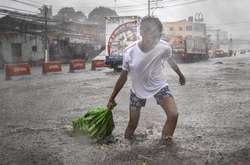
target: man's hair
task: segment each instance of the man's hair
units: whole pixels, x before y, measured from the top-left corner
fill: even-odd
[[[150,24],[151,25],[157,26],[158,29],[161,34],[163,30],[163,26],[160,20],[159,19],[159,18],[152,16],[146,16],[144,17],[143,17],[140,24],[141,26],[144,25]]]

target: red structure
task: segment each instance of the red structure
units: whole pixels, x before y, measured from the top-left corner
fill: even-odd
[[[44,62],[42,68],[42,73],[45,74],[49,73],[50,72],[61,72],[62,70],[61,63],[58,61],[50,61],[48,62]]]
[[[77,60],[71,60],[70,65],[70,66],[69,72],[73,72],[72,73],[77,70],[80,70],[85,69],[85,60],[79,59],[75,59]]]
[[[97,67],[108,67],[110,66],[106,65],[104,60],[92,60],[91,69],[92,70],[96,70]]]
[[[31,73],[30,65],[26,63],[21,63],[23,64],[6,64],[5,66],[5,70],[6,80],[10,80],[12,76],[17,76],[30,75]]]

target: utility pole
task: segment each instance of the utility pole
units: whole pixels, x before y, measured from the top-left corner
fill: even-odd
[[[150,16],[150,2],[151,4],[150,0],[148,0],[148,16]]]
[[[216,31],[216,49],[219,49],[220,47],[220,41],[219,34],[220,30],[218,28]]]
[[[164,0],[148,0],[148,16],[152,15],[153,16],[155,11],[160,8],[163,8],[163,6],[159,6],[159,2],[162,2]],[[150,15],[150,11],[152,8],[152,12]]]
[[[44,39],[44,45],[45,51],[44,49],[45,53],[44,51],[45,55],[45,62],[48,62],[49,61],[48,46],[48,25],[47,27],[48,21],[48,9],[47,5],[44,5],[44,14],[45,24]]]
[[[232,34],[230,34],[229,45],[229,56],[232,56],[233,54],[233,43]]]
[[[117,3],[117,0],[114,0],[114,9],[116,13],[116,9],[117,5],[116,7]]]

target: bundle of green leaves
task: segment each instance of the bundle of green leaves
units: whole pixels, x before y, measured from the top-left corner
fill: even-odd
[[[112,112],[107,110],[107,108],[105,107],[97,107],[92,109],[91,109],[85,114],[72,122],[74,130],[76,130],[80,131],[85,134],[89,135],[91,138],[102,139],[103,139],[111,134],[114,128],[114,124]],[[116,104],[115,102],[113,107],[117,105]]]

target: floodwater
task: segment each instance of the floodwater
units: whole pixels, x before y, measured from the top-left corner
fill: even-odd
[[[35,164],[72,165],[110,164],[119,165],[206,165],[246,165],[250,163],[250,53],[234,57],[218,58],[196,63],[183,64],[179,65],[187,80],[186,86],[179,86],[176,74],[169,67],[167,73],[168,82],[176,101],[179,113],[179,119],[174,138],[174,143],[166,146],[159,143],[161,129],[166,118],[164,111],[156,104],[154,99],[149,99],[146,106],[142,111],[139,126],[136,132],[136,140],[130,142],[124,139],[123,135],[128,119],[128,111],[130,79],[116,98],[118,105],[113,111],[115,126],[112,138],[104,143],[98,143],[80,134],[72,133],[71,121],[93,107],[105,105],[119,74],[112,74],[110,69],[99,69],[95,71],[90,71],[90,65],[85,71],[78,73],[68,73],[68,66],[63,66],[63,73],[57,74],[52,74],[45,76],[41,75],[41,68],[32,68],[32,78],[15,81],[4,81],[4,72],[0,70],[0,164],[7,165],[31,165]]]

